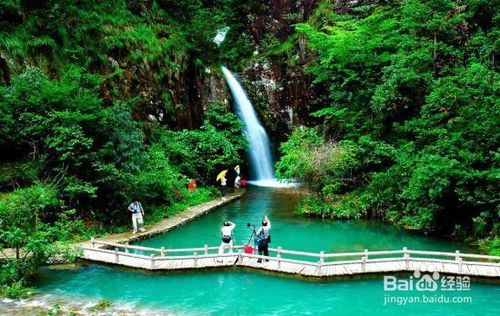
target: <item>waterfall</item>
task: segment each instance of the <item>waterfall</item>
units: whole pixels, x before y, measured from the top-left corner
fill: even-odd
[[[264,128],[260,122],[256,113],[245,91],[233,73],[223,66],[222,70],[229,87],[234,100],[237,114],[239,118],[244,124],[244,135],[249,143],[248,154],[250,158],[251,169],[256,181],[248,181],[254,185],[268,187],[295,187],[300,184],[290,180],[278,181],[275,177],[269,139],[267,134]]]
[[[239,118],[244,124],[244,134],[249,143],[248,154],[249,155],[253,174],[258,182],[267,182],[275,180],[273,167],[273,163],[270,148],[269,138],[264,128],[260,122],[254,109],[246,93],[233,73],[226,68],[222,67],[223,72],[234,99],[237,114]]]

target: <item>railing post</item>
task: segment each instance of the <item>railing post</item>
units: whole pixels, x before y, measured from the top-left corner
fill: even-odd
[[[128,240],[124,247],[125,249],[125,253],[129,253],[129,243]]]
[[[95,248],[95,238],[93,237],[91,237],[91,244],[92,248]]]
[[[462,257],[461,259],[459,250],[456,250],[455,255],[455,259],[457,263],[457,270],[459,274],[462,274]]]
[[[151,259],[151,268],[152,270],[155,269],[155,258],[154,254],[152,254],[150,255]]]
[[[165,247],[162,246],[160,249],[160,253],[161,257],[164,257],[165,255]]]
[[[118,247],[115,247],[115,263],[117,264],[119,262],[119,258]]]
[[[208,246],[206,243],[204,246],[204,254],[207,255],[208,255]]]
[[[322,276],[322,268],[324,261],[324,251],[321,251],[320,254],[320,258],[318,264],[318,276]]]
[[[409,255],[407,247],[404,247],[403,250],[403,258],[405,261],[405,270],[409,270]]]
[[[193,253],[194,257],[194,267],[197,267],[198,256],[198,252],[195,252]]]
[[[282,248],[280,245],[277,249],[277,256],[276,254],[277,262],[277,268],[280,269],[281,269],[281,254]]]
[[[362,272],[365,272],[366,270],[366,262],[368,259],[368,251],[366,248],[364,251],[364,256],[362,258]]]

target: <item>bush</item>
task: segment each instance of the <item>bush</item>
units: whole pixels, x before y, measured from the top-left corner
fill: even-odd
[[[317,128],[295,131],[282,147],[283,156],[276,166],[281,177],[297,177],[311,183],[311,188],[327,202],[336,201],[333,205],[358,204],[370,215],[382,218],[399,226],[427,233],[481,238],[498,235],[498,150],[500,139],[498,129],[498,69],[495,64],[494,49],[498,31],[494,10],[487,5],[488,1],[465,1],[463,6],[454,1],[410,1],[353,8],[352,12],[334,14],[320,6],[312,19],[296,26],[295,36],[304,36],[314,55],[307,67],[318,89],[328,90],[317,99],[326,106],[310,115],[321,120]],[[312,158],[330,157],[329,152],[336,153],[331,164],[318,164]],[[339,201],[341,193],[359,198]],[[478,26],[463,31],[466,25]]]
[[[22,189],[0,196],[0,249],[11,248],[11,254],[2,252],[3,256],[0,260],[2,265],[2,270],[0,275],[2,284],[14,284],[18,282],[24,282],[29,279],[48,258],[56,254],[66,255],[70,259],[76,259],[76,253],[61,244],[53,244],[57,241],[67,241],[81,235],[84,230],[83,224],[80,220],[73,218],[74,211],[64,212],[50,224],[41,220],[51,218],[53,212],[62,207],[58,192],[52,185],[37,184],[31,187]],[[12,290],[20,288],[18,283]]]
[[[212,183],[216,174],[222,169],[226,169],[231,165],[241,163],[241,157],[243,152],[246,147],[246,142],[242,134],[242,126],[240,122],[234,114],[225,112],[224,108],[219,103],[213,103],[207,114],[207,119],[200,128],[195,130],[169,131],[160,132],[160,138],[158,144],[173,164],[179,167],[179,171],[190,178],[197,178],[207,183]]]
[[[37,292],[32,288],[26,287],[23,281],[17,281],[9,285],[3,285],[0,289],[1,296],[5,297],[6,298],[20,298],[29,296]]]
[[[296,209],[297,213],[302,215],[319,217],[324,218],[347,219],[358,219],[364,216],[366,212],[366,208],[354,195],[346,195],[342,196],[336,196],[328,201],[317,196],[308,196],[303,198],[298,205]]]

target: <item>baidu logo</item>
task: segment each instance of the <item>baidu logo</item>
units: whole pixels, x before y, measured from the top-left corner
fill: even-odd
[[[422,275],[420,271],[416,270],[414,274],[413,278],[418,280],[415,284],[415,289],[418,291],[435,291],[438,289],[439,273],[436,271],[432,273],[432,276],[427,274]]]
[[[395,304],[399,306],[411,304],[431,304],[436,303],[440,304],[447,303],[459,304],[472,302],[472,296],[454,295],[449,295],[449,292],[466,291],[470,291],[470,278],[467,276],[441,276],[434,268],[434,266],[427,266],[425,270],[430,271],[427,274],[417,269],[409,278],[399,279],[395,276],[384,276],[384,300],[383,305]]]
[[[399,279],[394,276],[384,276],[384,291],[414,291],[412,290],[421,291],[428,291],[430,292],[438,290],[439,278],[439,273],[436,271],[431,274],[423,274],[420,270],[416,270],[413,275],[408,278],[410,279]]]

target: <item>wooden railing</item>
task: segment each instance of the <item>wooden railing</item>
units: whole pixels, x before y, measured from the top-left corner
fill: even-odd
[[[360,264],[360,273],[369,272],[366,265],[377,263],[394,263],[400,265],[405,264],[399,269],[404,270],[411,270],[410,264],[418,264],[419,262],[427,264],[448,264],[452,263],[455,268],[451,273],[463,273],[463,265],[474,265],[474,267],[490,267],[496,275],[500,268],[500,257],[496,256],[462,253],[458,251],[454,252],[447,252],[410,250],[405,247],[401,250],[371,251],[340,253],[309,252],[286,250],[281,247],[269,249],[271,256],[264,256],[253,253],[245,253],[242,246],[233,246],[234,253],[218,254],[219,247],[211,247],[207,246],[196,248],[183,248],[177,249],[155,248],[124,244],[105,242],[92,239],[90,248],[83,248],[96,253],[108,254],[107,259],[102,261],[110,262],[110,254],[114,255],[113,263],[124,264],[125,258],[134,258],[142,260],[141,268],[156,269],[158,263],[175,260],[190,260],[188,268],[206,267],[208,263],[199,264],[200,260],[209,259],[220,259],[229,258],[236,259],[233,264],[245,266],[260,267],[254,264],[255,260],[249,261],[245,259],[257,259],[269,261],[275,263],[272,268],[267,269],[288,272],[285,270],[295,268],[299,265],[305,269],[315,269],[309,273],[318,276],[323,276],[324,269],[335,266]],[[99,261],[98,255],[88,255],[87,259]],[[144,261],[149,263],[144,267]],[[218,266],[211,263],[208,266]],[[287,267],[282,266],[288,263]]]

